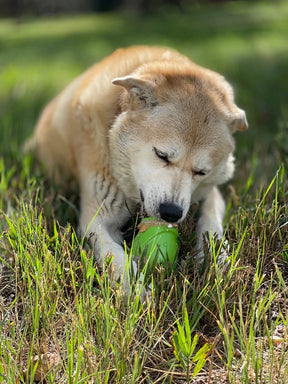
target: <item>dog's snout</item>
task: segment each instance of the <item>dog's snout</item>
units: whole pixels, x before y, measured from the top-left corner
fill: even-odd
[[[161,203],[159,207],[159,209],[160,217],[164,220],[171,223],[176,222],[182,217],[183,211],[181,207],[172,203],[166,203],[168,202],[164,203]]]

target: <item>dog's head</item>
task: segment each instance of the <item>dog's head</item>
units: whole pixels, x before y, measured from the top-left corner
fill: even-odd
[[[148,63],[131,76],[114,79],[112,83],[124,87],[121,97],[121,105],[122,111],[116,119],[110,133],[111,153],[114,174],[120,185],[128,197],[136,198],[140,196],[148,215],[160,217],[167,222],[178,222],[185,218],[191,203],[201,200],[210,190],[212,186],[221,184],[232,176],[234,169],[233,159],[234,141],[231,134],[235,131],[248,129],[245,113],[235,105],[233,91],[231,87],[222,76],[192,63],[182,67],[168,63]]]

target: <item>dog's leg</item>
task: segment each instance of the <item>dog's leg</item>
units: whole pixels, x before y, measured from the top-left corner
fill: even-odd
[[[225,212],[225,203],[217,187],[214,187],[203,202],[201,208],[200,217],[197,224],[197,230],[198,246],[199,252],[196,258],[201,262],[204,258],[203,243],[205,234],[216,235],[220,240],[223,236],[223,228],[222,223],[224,218]],[[227,257],[226,251],[222,250],[218,260],[219,263],[223,263]]]
[[[113,265],[113,278],[116,280],[123,279],[123,284],[126,291],[129,289],[129,273],[125,268],[126,266],[128,270],[126,256],[124,250],[121,244],[122,240],[121,229],[130,217],[130,212],[124,195],[114,182],[106,180],[101,174],[90,178],[83,179],[81,185],[81,202],[80,225],[80,231],[82,236],[86,236],[89,240],[93,248],[96,258],[100,265],[103,265],[105,258],[111,255],[113,258],[112,267]]]

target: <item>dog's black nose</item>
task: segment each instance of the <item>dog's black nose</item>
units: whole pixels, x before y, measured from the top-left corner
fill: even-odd
[[[159,208],[159,212],[161,217],[164,221],[171,222],[171,223],[176,222],[182,217],[183,212],[182,208],[177,205],[170,203],[161,203]]]

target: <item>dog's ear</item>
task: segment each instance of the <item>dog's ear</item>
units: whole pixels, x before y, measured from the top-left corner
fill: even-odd
[[[136,100],[138,105],[152,107],[158,104],[154,94],[154,88],[155,84],[153,81],[130,76],[126,76],[124,77],[116,78],[111,82],[115,85],[119,85],[123,87],[128,91],[132,98]]]
[[[229,127],[232,133],[236,131],[236,130],[245,131],[248,127],[248,123],[246,117],[245,111],[240,109],[241,108],[236,107],[236,111],[232,113],[229,117]]]

